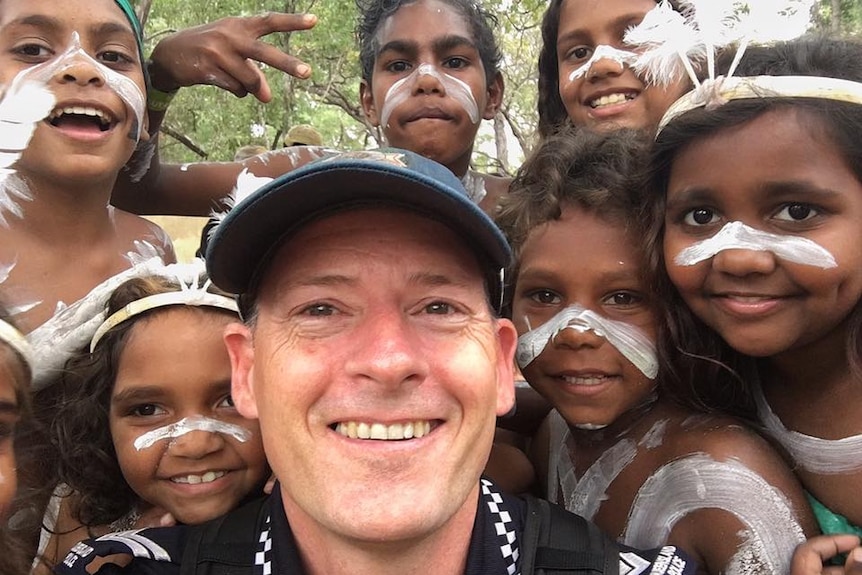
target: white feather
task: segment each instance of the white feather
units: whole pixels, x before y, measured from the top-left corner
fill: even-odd
[[[28,145],[39,122],[49,115],[55,104],[55,97],[43,82],[34,81],[27,78],[25,69],[14,78],[0,101],[0,158],[0,225],[8,226],[4,214],[8,212],[20,218],[23,214],[19,202],[33,200],[26,185],[12,168]]]
[[[218,211],[214,210],[211,213],[211,218],[217,223],[209,229],[207,235],[208,240],[212,239],[215,232],[219,225],[233,208],[251,196],[259,189],[273,180],[273,178],[256,176],[245,168],[239,173],[235,186],[232,191],[223,201],[224,208]]]

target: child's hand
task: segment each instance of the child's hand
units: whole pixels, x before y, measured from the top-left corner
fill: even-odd
[[[854,535],[823,535],[810,539],[796,548],[791,565],[791,575],[812,575],[827,574],[838,575],[842,573],[846,575],[862,575],[862,547],[860,547],[860,538]],[[849,553],[844,566],[824,566],[823,562],[841,553]]]
[[[263,102],[271,101],[272,92],[258,63],[266,64],[298,78],[307,78],[312,71],[308,65],[274,46],[260,40],[262,36],[277,32],[288,32],[310,29],[317,23],[317,16],[272,12],[256,16],[224,18],[211,23],[181,30],[160,40],[151,54],[148,66],[152,87],[163,92],[170,92],[182,87],[203,84],[216,85],[241,98],[250,93]]]

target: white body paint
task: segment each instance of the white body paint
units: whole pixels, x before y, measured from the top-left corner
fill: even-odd
[[[393,111],[412,96],[414,84],[423,75],[432,76],[438,80],[445,90],[447,95],[460,104],[466,111],[472,123],[477,124],[480,119],[478,106],[469,86],[463,81],[448,74],[440,73],[432,64],[422,64],[406,77],[399,80],[390,87],[385,97],[381,112],[381,125],[386,127]]]
[[[742,575],[752,575],[764,573],[788,573],[791,557],[796,546],[805,540],[804,533],[789,502],[783,494],[758,475],[737,461],[716,461],[706,454],[698,453],[673,461],[661,467],[641,486],[632,505],[623,540],[626,545],[643,548],[655,547],[665,543],[676,522],[690,513],[700,509],[714,508],[730,513],[746,526],[740,534],[744,540],[726,573]]]
[[[613,346],[648,378],[654,379],[658,372],[658,362],[654,343],[642,332],[637,328],[624,322],[607,319],[592,311],[575,304],[562,310],[544,324],[524,334],[519,337],[516,360],[522,369],[538,357],[555,336],[565,329],[574,329],[581,332],[592,330],[595,334],[606,339]]]
[[[759,386],[755,386],[754,392],[759,418],[769,435],[775,439],[788,453],[796,465],[810,472],[825,475],[832,475],[852,473],[862,470],[862,434],[835,440],[823,439],[787,429],[771,409]]]
[[[247,429],[237,425],[202,416],[186,417],[173,423],[143,434],[135,440],[134,446],[138,451],[152,447],[155,443],[168,439],[176,439],[190,432],[197,431],[227,435],[241,442],[246,442],[252,437],[252,433]]]
[[[634,63],[639,56],[635,53],[630,51],[622,50],[606,45],[599,45],[595,49],[593,54],[590,59],[581,66],[570,73],[568,77],[568,82],[570,83],[588,74],[592,66],[601,60],[610,60],[616,63],[622,69],[626,66]]]
[[[470,198],[474,203],[479,204],[487,194],[487,191],[485,185],[485,180],[482,175],[469,169],[468,171],[461,180]]]
[[[143,121],[146,108],[146,102],[145,97],[136,83],[130,78],[111,69],[93,58],[82,48],[78,32],[73,32],[70,46],[62,53],[53,59],[28,69],[31,78],[47,84],[55,75],[73,66],[77,59],[85,59],[101,73],[106,85],[118,95],[133,113],[136,119],[136,132],[133,137],[134,141],[139,141],[143,130]]]
[[[813,266],[825,269],[838,266],[835,260],[829,251],[811,240],[801,237],[775,234],[758,230],[747,226],[741,222],[728,222],[716,235],[688,247],[678,253],[674,260],[677,265],[690,266],[709,259],[725,250],[735,249],[772,252],[775,256],[787,261],[799,264]]]

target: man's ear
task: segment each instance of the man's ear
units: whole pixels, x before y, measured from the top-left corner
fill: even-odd
[[[493,119],[501,107],[504,93],[504,80],[502,75],[499,71],[493,80],[487,87],[487,99],[485,107],[482,117],[487,120]]]
[[[224,341],[231,361],[231,391],[232,399],[239,413],[245,417],[251,419],[257,418],[258,414],[255,394],[253,366],[254,360],[254,350],[251,330],[242,323],[231,323],[225,328]]]
[[[515,396],[514,381],[515,377],[514,360],[518,337],[516,328],[510,320],[502,318],[496,321],[497,336],[500,352],[497,361],[497,415],[502,416],[510,412],[515,403]]]
[[[378,111],[375,104],[371,85],[365,80],[365,79],[361,79],[359,88],[360,94],[360,99],[363,111],[368,123],[375,127],[380,126],[380,121]]]

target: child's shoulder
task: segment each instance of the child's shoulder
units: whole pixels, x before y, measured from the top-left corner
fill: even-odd
[[[172,263],[176,261],[175,251],[170,237],[158,224],[143,217],[122,210],[114,209],[114,215],[115,225],[120,242],[129,246],[128,253],[140,255],[144,259],[153,256],[159,256],[166,263]]]

